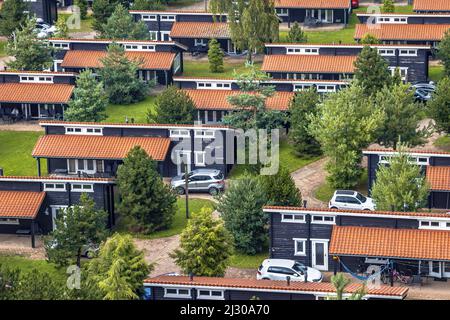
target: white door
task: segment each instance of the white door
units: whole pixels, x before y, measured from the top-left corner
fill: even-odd
[[[320,240],[312,240],[312,267],[313,267],[319,270],[328,270],[328,241]]]
[[[180,175],[184,173],[185,171],[185,165],[187,162],[187,169],[189,173],[191,170],[191,152],[187,151],[180,151],[178,152],[177,153],[177,175]]]
[[[58,215],[64,212],[64,210],[68,207],[66,206],[53,206],[51,207],[52,221],[52,227],[54,231],[56,229],[56,225],[55,220],[57,216]]]

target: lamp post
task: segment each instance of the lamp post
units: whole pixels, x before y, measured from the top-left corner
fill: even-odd
[[[189,164],[185,163],[185,196],[186,214],[186,219],[189,219],[189,199],[188,178],[188,165]]]

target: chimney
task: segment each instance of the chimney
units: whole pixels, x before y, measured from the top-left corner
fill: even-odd
[[[290,283],[291,277],[289,276],[286,277],[287,282],[287,286],[290,286]]]
[[[189,273],[189,280],[192,282],[194,279],[194,275],[191,271],[191,273]]]
[[[303,208],[306,208],[307,206],[307,200],[303,200]]]

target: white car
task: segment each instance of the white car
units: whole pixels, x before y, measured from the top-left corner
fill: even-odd
[[[374,202],[372,198],[366,197],[358,192],[349,190],[336,190],[332,198],[329,203],[329,208],[334,209],[338,209],[363,210],[367,210],[374,211],[376,207]]]
[[[286,281],[289,275],[291,281],[312,282],[321,282],[323,278],[322,273],[318,270],[314,268],[308,267],[301,263],[297,261],[284,259],[265,259],[262,263],[258,269],[257,276],[257,280],[281,280]]]

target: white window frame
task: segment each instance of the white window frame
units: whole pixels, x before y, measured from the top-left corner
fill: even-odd
[[[190,298],[192,297],[192,293],[191,289],[187,288],[179,287],[164,287],[164,298]],[[188,292],[188,294],[180,294],[179,291],[181,290],[187,290]],[[168,288],[170,290],[176,290],[177,293],[167,293]]]
[[[389,67],[390,71],[391,69],[391,73],[392,77],[394,75],[397,68],[400,70],[401,80],[406,81],[408,77],[408,67]]]
[[[157,15],[153,14],[142,14],[141,16],[141,20],[144,21],[157,21]]]
[[[419,220],[419,229],[432,230],[450,230],[450,221],[429,220],[427,220],[429,219],[425,220],[426,219],[422,220]],[[438,224],[436,225],[431,225],[433,224]],[[449,224],[449,226],[446,225]]]
[[[288,16],[289,14],[289,9],[287,8],[276,8],[276,14],[279,16]]]
[[[320,93],[325,93],[336,92],[336,86],[334,85],[317,85],[317,92]]]
[[[54,48],[62,50],[70,50],[70,45],[69,43],[65,43],[53,42],[52,45]]]
[[[306,223],[306,215],[304,214],[286,213],[281,213],[281,222],[286,223]],[[286,218],[286,216],[292,216],[292,218],[290,219]],[[302,217],[302,219],[295,219],[295,217]]]
[[[219,82],[198,82],[196,83],[197,89],[212,90],[231,90],[231,83]]]
[[[202,300],[224,300],[224,290],[205,289],[198,288],[197,291],[198,292],[197,299]],[[220,292],[221,294],[221,296],[214,296],[213,297],[212,292]],[[209,293],[209,295],[205,295],[201,294],[201,291],[208,291]]]
[[[194,161],[196,166],[200,166],[205,167],[206,165],[206,152],[204,151],[194,151]],[[201,158],[199,159],[199,156],[201,156]]]
[[[303,48],[287,47],[286,50],[287,55],[319,55],[319,48]]]
[[[194,41],[194,46],[207,46],[208,44],[208,39],[202,38],[195,38]]]
[[[19,219],[17,218],[0,218],[0,225],[19,225],[20,223],[19,224]]]
[[[215,137],[215,131],[213,130],[195,130],[194,132],[194,136],[195,138],[210,139],[214,139]]]
[[[294,84],[294,91],[303,91],[308,90],[314,85],[306,84]]]
[[[378,54],[382,56],[395,56],[395,49],[391,49],[381,48],[379,49],[378,50]]]
[[[67,126],[69,127],[65,127],[65,134],[70,135],[103,135],[103,128],[91,127],[83,127]]]
[[[124,44],[125,51],[146,51],[155,52],[156,50],[156,49],[155,45],[146,45],[128,44]]]
[[[306,249],[307,239],[305,238],[293,238],[294,242],[294,256],[306,256]],[[298,243],[301,242],[303,243],[303,250],[298,250]]]
[[[31,76],[27,75],[29,76],[20,76],[20,83],[53,83],[53,76],[41,75]]]
[[[93,184],[79,183],[71,183],[70,187],[72,192],[76,192],[85,193],[85,192],[92,193],[94,192],[94,186]],[[74,186],[81,186],[81,189],[75,189]],[[85,187],[90,187],[86,189],[85,188]]]
[[[88,174],[93,174],[97,173],[97,160],[93,159],[67,159],[67,165],[68,173],[71,174],[77,174],[78,172],[82,172]],[[70,161],[75,161],[75,171],[70,171]],[[88,170],[87,167],[88,161],[93,161],[93,170]],[[79,161],[83,161],[83,165],[84,169],[80,170],[78,166],[79,166]]]
[[[311,215],[311,224],[319,224],[334,225],[335,223],[335,216],[329,215]],[[326,221],[325,218],[332,218],[332,221]],[[314,218],[323,218],[320,220],[314,220]]]
[[[399,56],[417,56],[418,54],[418,50],[416,49],[399,49]]]
[[[176,16],[174,15],[160,15],[160,21],[163,22],[163,21],[166,22],[175,22],[176,20]]]
[[[61,192],[63,192],[67,191],[66,188],[66,184],[64,183],[45,182],[44,182],[43,185],[43,191]],[[62,188],[58,188],[55,186],[60,185],[64,186]]]
[[[172,138],[184,138],[189,137],[191,136],[190,131],[191,130],[183,129],[171,129],[169,133],[169,136]]]
[[[157,41],[158,39],[158,31],[149,31],[149,39],[152,41]]]

